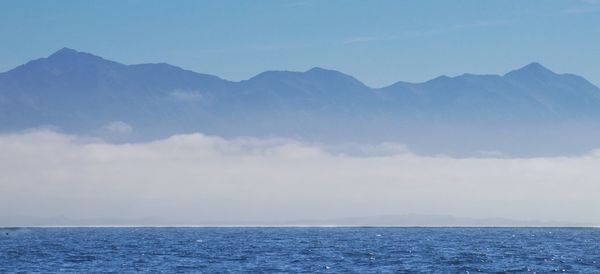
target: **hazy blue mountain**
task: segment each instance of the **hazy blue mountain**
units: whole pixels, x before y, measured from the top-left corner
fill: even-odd
[[[554,122],[562,120],[581,119],[597,119],[600,112],[600,89],[581,77],[570,74],[556,74],[535,62],[524,67],[501,76],[497,75],[481,75],[465,74],[455,77],[442,76],[426,82],[415,84],[400,82],[384,88],[379,91],[387,99],[404,103],[403,107],[412,107],[418,112],[423,111],[425,115],[429,115],[448,120],[459,120],[466,119],[474,122],[478,120],[485,123],[494,122],[518,122],[545,121]]]
[[[164,63],[156,64],[124,65],[90,54],[64,48],[46,58],[34,60],[0,75],[0,130],[6,132],[47,125],[53,125],[66,132],[104,136],[110,139],[126,141],[146,140],[181,133],[197,131],[224,136],[237,136],[241,135],[291,137],[327,143],[352,142],[402,142],[418,152],[429,153],[470,154],[479,151],[499,151],[517,154],[548,154],[583,151],[600,146],[600,89],[581,77],[570,74],[557,74],[535,62],[503,75],[483,75],[465,74],[454,77],[441,76],[422,83],[399,82],[387,87],[376,89],[368,87],[353,77],[334,70],[314,68],[304,72],[268,71],[244,81],[232,82],[210,75],[197,73]],[[112,130],[110,124],[129,125],[133,130]]]
[[[197,92],[208,98],[213,91],[224,87],[231,83],[213,76],[191,72],[166,64],[125,65],[103,59],[93,55],[64,48],[48,57],[35,60],[0,75],[0,92],[3,115],[2,120],[4,127],[12,129],[50,124],[73,130],[90,130],[112,120],[130,120],[142,123],[146,118],[153,119],[172,114],[178,108],[176,102],[179,97],[192,96]]]

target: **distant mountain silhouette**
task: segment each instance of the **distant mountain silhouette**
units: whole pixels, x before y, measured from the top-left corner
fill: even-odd
[[[498,151],[521,155],[553,154],[566,152],[577,153],[600,146],[600,89],[581,77],[573,74],[557,74],[538,63],[532,63],[502,76],[465,74],[454,77],[441,76],[422,83],[399,82],[384,88],[370,88],[351,76],[332,70],[313,68],[305,72],[267,71],[247,80],[236,82],[228,81],[212,75],[197,73],[164,63],[156,64],[125,65],[71,49],[64,48],[45,58],[34,60],[0,75],[0,131],[7,132],[52,124],[69,133],[101,135],[109,139],[124,141],[148,140],[173,134],[197,131],[224,136],[290,137],[327,143],[348,142],[402,142],[418,152],[470,155],[479,151]],[[112,132],[108,125],[115,122],[131,126],[132,132]]]

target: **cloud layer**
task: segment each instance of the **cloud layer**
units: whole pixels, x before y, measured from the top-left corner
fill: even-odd
[[[596,153],[575,157],[531,158],[473,158],[425,157],[412,154],[401,145],[391,144],[356,148],[362,152],[350,154],[292,140],[239,138],[227,139],[199,134],[179,135],[153,142],[130,144],[115,144],[44,130],[39,130],[0,136],[0,225],[55,224],[195,224],[286,224],[359,217],[418,215],[447,215],[471,218],[498,218],[599,224],[600,195],[600,155]]]

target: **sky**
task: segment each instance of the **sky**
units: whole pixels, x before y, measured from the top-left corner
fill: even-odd
[[[539,62],[558,72],[569,72],[581,75],[596,84],[600,84],[600,46],[600,0],[493,1],[464,0],[452,1],[327,1],[309,0],[287,1],[74,1],[22,1],[0,0],[0,71],[6,71],[32,59],[46,56],[65,46],[127,64],[165,62],[199,72],[213,74],[229,80],[244,80],[266,70],[288,70],[303,71],[316,66],[338,70],[352,75],[372,87],[386,86],[400,80],[418,82],[444,75],[454,76],[464,73],[501,74],[534,61]]]

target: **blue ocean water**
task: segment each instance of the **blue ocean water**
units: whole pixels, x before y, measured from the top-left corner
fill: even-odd
[[[489,272],[582,272],[587,273],[600,272],[600,229],[588,228],[26,228],[22,229],[0,229],[0,272],[174,272],[237,273],[241,272],[264,273],[298,272],[315,273],[376,273],[409,272],[444,273]]]

